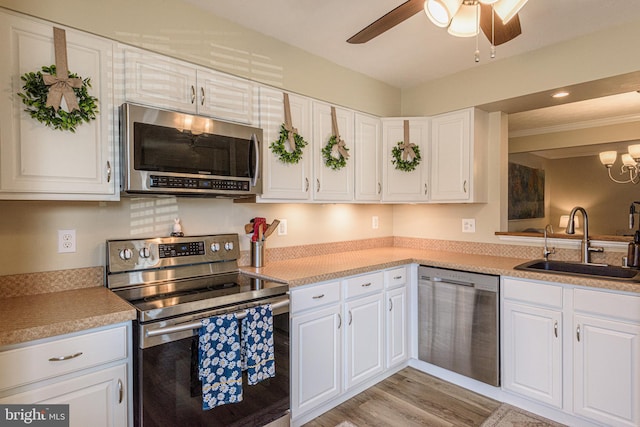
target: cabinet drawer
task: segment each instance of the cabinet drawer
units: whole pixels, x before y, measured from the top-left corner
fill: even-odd
[[[384,273],[382,272],[373,273],[349,278],[345,280],[345,297],[346,299],[363,295],[382,290],[384,285]]]
[[[531,304],[535,304],[558,308],[562,308],[563,304],[563,287],[517,279],[506,278],[503,281],[503,296],[507,299],[522,301]]]
[[[0,365],[3,373],[0,377],[0,390],[6,389],[57,376],[117,360],[127,358],[127,337],[126,326],[120,326],[115,328],[93,332],[81,335],[10,350],[0,353]]]
[[[312,285],[307,287],[297,288],[290,291],[291,309],[292,313],[326,305],[332,303],[336,303],[340,301],[340,282],[336,281],[317,285]]]
[[[387,288],[393,288],[405,285],[407,282],[408,273],[407,275],[407,266],[396,268],[389,270],[385,271],[385,284]]]
[[[574,289],[574,310],[589,313],[597,314],[630,321],[636,323],[640,323],[640,296],[618,294],[614,293],[581,289]]]

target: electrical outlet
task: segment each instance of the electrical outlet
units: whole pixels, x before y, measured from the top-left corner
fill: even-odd
[[[70,230],[58,230],[58,253],[76,253],[76,229]]]
[[[281,236],[287,235],[288,231],[288,227],[287,220],[285,219],[279,219],[280,223],[279,223],[277,231],[278,231],[278,235]]]
[[[379,227],[379,220],[378,216],[372,216],[372,224],[371,222],[372,229],[378,229]]]
[[[462,219],[462,232],[467,233],[475,233],[476,229],[475,228],[475,219],[471,218],[473,219]]]

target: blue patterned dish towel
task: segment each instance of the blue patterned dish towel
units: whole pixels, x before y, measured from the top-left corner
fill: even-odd
[[[246,317],[242,321],[242,355],[243,370],[247,369],[247,379],[248,385],[254,385],[268,378],[274,377],[276,373],[275,368],[273,328],[273,317],[271,305],[270,304],[248,309]]]
[[[199,349],[198,353],[199,371],[199,377],[202,382],[202,407],[204,411],[220,405],[242,401],[242,376],[241,349],[238,318],[235,313],[203,319],[199,332]]]

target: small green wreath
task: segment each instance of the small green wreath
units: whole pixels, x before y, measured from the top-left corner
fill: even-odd
[[[410,161],[402,160],[403,149],[399,148],[405,143],[401,140],[397,145],[393,147],[392,152],[393,159],[390,161],[394,164],[396,169],[407,172],[410,172],[416,169],[420,162],[421,158],[419,147],[417,145],[412,147],[415,154],[414,158]]]
[[[43,66],[42,71],[26,73],[20,77],[24,84],[23,89],[25,93],[18,93],[23,102],[26,107],[24,111],[30,114],[32,118],[56,130],[66,130],[71,132],[75,132],[77,126],[85,122],[87,123],[95,119],[98,112],[97,105],[98,99],[88,94],[88,90],[91,86],[90,78],[82,79],[82,87],[73,89],[78,102],[79,108],[69,112],[60,108],[56,111],[53,106],[46,105],[49,88],[44,81],[42,72],[51,75],[56,75],[56,66],[52,65],[48,67]],[[77,74],[69,72],[68,78],[80,78]]]
[[[285,163],[296,164],[302,159],[303,149],[308,143],[297,133],[294,134],[294,139],[296,147],[294,151],[288,151],[285,147],[285,142],[288,140],[289,132],[285,127],[284,122],[280,129],[280,136],[278,140],[271,143],[269,147],[274,154],[278,156],[281,161]]]
[[[340,152],[337,158],[332,155],[332,148],[339,142],[337,137],[334,134],[329,140],[327,144],[322,148],[322,153],[325,165],[330,168],[334,170],[339,170],[347,165],[347,160]],[[344,145],[343,149],[348,152],[350,150]]]

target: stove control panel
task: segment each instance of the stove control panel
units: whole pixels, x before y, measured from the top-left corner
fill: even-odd
[[[222,234],[216,235],[173,237],[127,240],[107,240],[107,270],[109,274],[114,273],[140,271],[197,264],[215,263],[222,261],[236,261],[240,258],[239,247],[239,239],[238,234]]]

